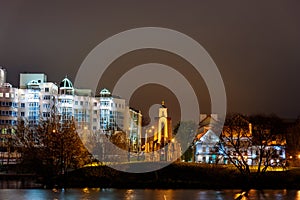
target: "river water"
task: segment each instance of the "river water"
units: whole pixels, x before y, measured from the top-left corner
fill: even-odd
[[[195,199],[206,200],[227,200],[235,199],[242,192],[239,190],[197,190],[199,189],[191,190],[173,190],[163,190],[141,189],[111,189],[89,188],[82,189],[51,190],[41,189],[0,189],[0,200],[16,200],[20,199],[29,200],[71,200],[75,199],[86,200],[92,200],[96,199],[103,200],[173,200],[191,200]],[[244,197],[240,199],[262,199],[279,200],[283,199],[290,200],[300,200],[300,190],[265,190],[261,191],[255,190],[249,190],[248,197]]]

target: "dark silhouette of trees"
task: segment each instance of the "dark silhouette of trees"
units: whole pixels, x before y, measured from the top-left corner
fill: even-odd
[[[299,161],[300,149],[300,118],[299,116],[295,123],[291,125],[288,129],[287,134],[287,150],[290,156],[292,156],[292,158],[293,160],[298,159],[298,165],[300,161]]]
[[[95,134],[91,134],[91,137],[90,137],[84,141],[85,146],[86,144],[92,148],[88,148],[91,153],[92,153],[94,157],[98,159],[98,162],[121,162],[126,161],[128,160],[127,156],[130,150],[129,146],[129,141],[126,136],[126,133],[122,131],[110,131],[110,133],[109,134],[105,134],[101,132]],[[95,141],[90,141],[90,140],[94,140]],[[88,143],[92,143],[92,145],[90,144]]]
[[[121,149],[126,150],[128,150],[128,143],[126,135],[126,133],[122,131],[116,131],[110,136],[109,137],[110,142],[111,142],[116,146]]]
[[[1,160],[0,167],[7,165],[8,166],[15,163],[16,162],[18,158],[18,154],[15,147],[15,135],[12,126],[10,126],[6,129],[2,129],[0,135],[1,142],[0,145],[0,158]],[[6,166],[6,170],[8,173],[8,167],[7,168]]]
[[[63,174],[69,170],[78,168],[83,166],[91,161],[91,156],[81,141],[76,131],[74,120],[60,121],[59,116],[54,116],[51,118],[40,122],[37,127],[32,127],[27,124],[25,120],[19,119],[16,129],[16,140],[17,146],[21,155],[21,166],[27,166],[31,171],[42,174],[45,173],[53,175]]]
[[[257,177],[266,172],[269,167],[274,164],[271,160],[278,160],[280,152],[276,147],[285,145],[284,127],[281,119],[273,115],[268,116],[262,115],[256,115],[248,117],[240,114],[231,114],[226,117],[224,128],[220,138],[219,151],[224,155],[224,159],[226,159],[238,169],[240,173],[246,176],[249,176],[251,172],[250,166],[253,165],[258,166],[254,168]],[[276,163],[276,165],[284,166],[284,160],[280,160],[280,163]]]
[[[224,159],[228,159],[228,161],[232,164],[239,170],[241,174],[249,176],[250,172],[250,168],[247,161],[247,151],[252,145],[252,138],[249,129],[249,122],[245,118],[245,117],[239,114],[232,114],[227,116],[223,130],[220,136],[219,152],[224,155]]]
[[[255,116],[250,116],[249,120],[253,123],[253,135],[252,140],[253,144],[258,152],[258,156],[257,159],[258,165],[256,173],[260,176],[260,173],[264,173],[270,166],[276,164],[271,162],[273,158],[275,160],[279,159],[278,150],[274,146],[286,146],[285,129],[283,123],[281,119],[275,115],[265,116],[267,115],[253,115]],[[283,160],[281,160],[275,165],[279,165],[283,166]]]

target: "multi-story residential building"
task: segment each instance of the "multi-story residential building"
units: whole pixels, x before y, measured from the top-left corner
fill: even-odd
[[[71,120],[74,115],[74,88],[72,83],[68,78],[64,78],[61,82],[60,84],[59,91],[57,106],[59,114],[61,117],[62,122],[64,122],[70,120]]]
[[[131,151],[137,153],[141,151],[142,137],[142,116],[141,111],[136,110],[132,108],[126,107],[126,112],[127,116],[125,116],[125,124],[127,136],[129,138]]]
[[[16,125],[18,116],[18,90],[17,88],[13,88],[11,84],[5,83],[0,86],[0,122],[1,134],[12,133],[13,131],[13,126]]]
[[[15,131],[13,127],[16,125],[18,117],[18,90],[17,88],[13,88],[11,84],[5,83],[1,83],[0,86],[0,163],[3,164],[9,164],[16,163],[16,159],[18,156],[17,152],[14,149],[11,134],[13,134]]]
[[[141,148],[141,128],[142,116],[141,112],[128,107],[124,99],[113,95],[106,89],[102,89],[99,96],[95,97],[90,89],[80,89],[74,88],[73,84],[67,77],[62,80],[59,86],[51,82],[47,82],[47,76],[42,73],[24,73],[20,74],[20,88],[13,88],[10,84],[6,83],[6,71],[1,68],[0,71],[0,126],[2,134],[12,133],[17,122],[18,118],[22,118],[31,126],[37,126],[41,120],[45,120],[50,118],[52,114],[56,114],[60,116],[61,122],[74,119],[79,133],[98,133],[111,134],[115,131],[121,131],[125,132],[131,145],[132,150],[138,152]],[[2,144],[5,140],[5,137],[1,137]]]
[[[100,104],[100,129],[104,131],[108,132],[116,130],[123,130],[127,128],[123,126],[125,122],[124,120],[126,107],[125,103],[125,99],[123,99],[117,96],[113,96],[110,92],[110,91],[104,88],[100,92],[99,102]]]
[[[52,117],[51,116],[55,110],[54,109],[56,105],[58,94],[58,89],[57,85],[51,82],[48,82],[40,84],[40,114],[42,118],[44,120],[50,117]]]
[[[91,90],[85,89],[87,90],[83,90],[75,89],[74,97],[73,110],[74,114],[73,115],[76,122],[77,126],[78,129],[93,130],[92,127],[92,120],[93,100],[96,98],[92,97],[92,93]]]
[[[56,99],[58,94],[58,87],[53,83],[47,81],[47,76],[44,74],[35,74],[25,73],[20,75],[20,89],[18,89],[18,93],[19,93],[18,97],[19,103],[18,116],[23,119],[27,120],[28,124],[32,126],[38,125],[40,119],[46,119],[50,117],[52,110],[56,103]]]

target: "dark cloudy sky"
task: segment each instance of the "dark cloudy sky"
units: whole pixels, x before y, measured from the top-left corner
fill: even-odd
[[[150,26],[170,28],[186,34],[199,42],[209,53],[219,68],[225,84],[227,95],[229,112],[256,113],[274,113],[289,118],[299,116],[300,110],[300,2],[272,0],[264,1],[170,1],[143,1],[139,0],[101,1],[4,1],[0,2],[0,65],[8,70],[8,82],[18,86],[18,77],[20,72],[46,72],[49,81],[58,82],[66,75],[73,81],[77,71],[83,60],[94,47],[107,38],[122,31],[133,28]],[[123,65],[135,59],[139,60],[143,58],[139,54],[143,53],[147,60],[150,53],[155,61],[162,57],[170,64],[178,58],[170,57],[163,51],[161,56],[157,51],[149,52],[137,52],[134,59],[134,54],[128,55],[127,62],[125,56],[116,61],[115,65]],[[141,94],[137,92],[134,96],[146,96],[157,101],[162,98],[168,99],[169,97]],[[196,91],[207,104],[205,86],[202,91]],[[114,78],[114,73],[108,74],[107,81]],[[156,85],[144,87],[152,90]],[[103,83],[109,88],[111,83]],[[139,104],[136,100],[132,100],[133,104]],[[166,91],[166,95],[173,96]]]

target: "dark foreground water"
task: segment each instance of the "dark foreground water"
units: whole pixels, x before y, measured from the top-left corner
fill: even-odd
[[[116,189],[85,188],[83,189],[51,190],[37,189],[0,189],[0,200],[15,200],[19,199],[30,200],[71,200],[75,199],[88,200],[98,199],[109,200],[151,200],[155,199],[162,200],[188,200],[192,199],[211,200],[217,199],[218,200],[229,200],[234,199],[240,195],[241,190],[158,190],[138,189],[136,190]],[[283,199],[290,200],[300,200],[300,190],[265,190],[261,191],[255,190],[250,190],[247,197],[243,197],[240,199],[262,199],[279,200]]]

